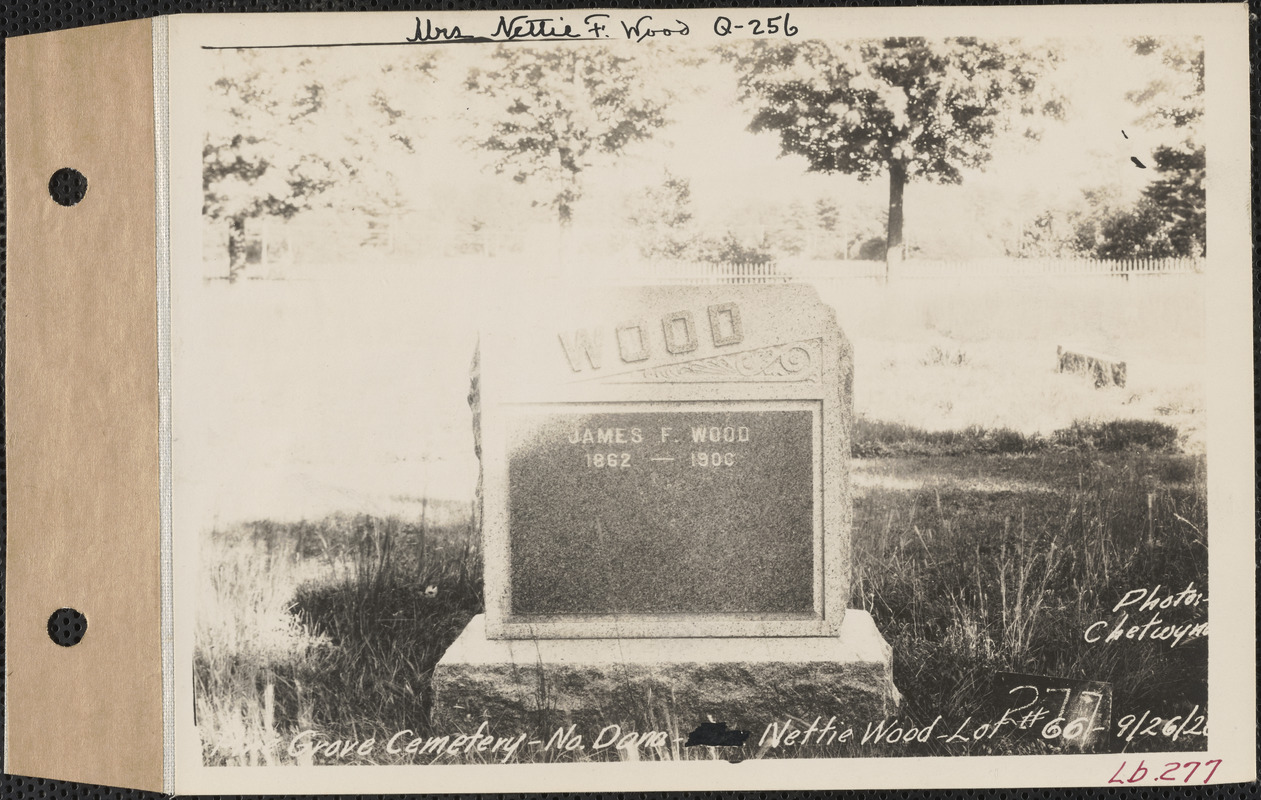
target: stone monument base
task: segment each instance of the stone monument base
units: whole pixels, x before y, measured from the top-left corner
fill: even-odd
[[[623,731],[663,730],[683,738],[704,722],[725,722],[729,728],[749,731],[754,744],[769,724],[794,720],[794,727],[806,727],[818,717],[836,717],[836,726],[860,726],[895,714],[900,698],[892,679],[891,651],[866,611],[848,609],[837,637],[549,639],[486,639],[484,615],[475,616],[437,664],[433,674],[433,731],[457,733],[476,729],[483,721],[494,729],[535,730],[547,736],[557,728],[572,726],[589,741],[608,725],[619,725]]]

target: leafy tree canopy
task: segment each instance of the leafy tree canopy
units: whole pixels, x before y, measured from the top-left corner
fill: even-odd
[[[208,219],[228,221],[231,276],[243,268],[243,238],[246,219],[267,215],[286,219],[315,207],[330,207],[346,213],[376,214],[402,204],[391,164],[391,159],[413,153],[420,112],[414,106],[418,84],[430,77],[436,61],[433,53],[413,53],[369,69],[354,68],[338,69],[325,56],[315,57],[296,51],[225,51],[211,89],[203,154],[203,213]]]
[[[1199,136],[1199,127],[1204,111],[1204,48],[1200,37],[1138,37],[1129,42],[1137,55],[1158,58],[1165,69],[1143,89],[1128,94],[1127,98],[1143,111],[1141,121],[1169,131],[1178,140],[1155,149],[1152,154],[1158,177],[1143,191],[1148,210],[1159,220],[1157,233],[1152,236],[1150,249],[1168,250],[1171,255],[1200,257],[1205,254],[1207,241],[1205,177],[1206,153]]]
[[[630,199],[627,220],[635,231],[640,252],[644,257],[675,259],[684,257],[696,233],[692,228],[693,213],[690,180],[666,171],[660,183],[648,187]]]
[[[1206,195],[1204,185],[1206,153],[1199,137],[1199,125],[1203,116],[1204,54],[1202,41],[1197,37],[1136,37],[1127,42],[1135,54],[1159,62],[1147,84],[1126,94],[1127,99],[1138,108],[1136,123],[1167,140],[1152,150],[1150,167],[1157,174],[1134,205],[1120,209],[1102,193],[1086,194],[1087,211],[1077,213],[1074,243],[1078,252],[1102,258],[1202,257],[1206,252]]]
[[[1129,40],[1129,45],[1137,55],[1157,57],[1165,68],[1159,75],[1142,88],[1126,93],[1127,100],[1145,110],[1139,122],[1166,127],[1195,129],[1203,114],[1204,72],[1204,49],[1200,37],[1173,38],[1163,37],[1137,37]]]
[[[574,207],[583,194],[582,179],[585,170],[618,157],[630,144],[647,139],[667,122],[666,110],[672,95],[640,53],[608,46],[531,48],[518,45],[500,45],[488,60],[489,66],[472,69],[466,83],[468,89],[487,101],[474,121],[478,129],[471,142],[495,155],[495,172],[510,174],[516,182],[542,184],[548,197],[544,203],[554,210],[563,226],[572,222]]]
[[[784,44],[765,41],[727,48],[723,55],[736,63],[744,96],[755,106],[751,130],[778,132],[784,153],[806,156],[811,171],[847,173],[867,181],[887,173],[890,177],[888,249],[892,255],[902,243],[902,194],[905,181],[918,179],[951,184],[962,182],[964,170],[981,168],[989,161],[996,137],[1019,126],[1026,136],[1037,137],[1036,118],[1061,116],[1064,104],[1045,79],[1059,59],[1054,48],[1030,48],[1015,40],[989,40],[961,37],[948,39],[900,38],[838,42],[815,40]]]
[[[1055,51],[1032,52],[1013,40],[891,38],[856,42],[808,41],[797,44],[756,43],[736,58],[742,70],[741,86],[758,104],[751,129],[779,131],[785,152],[807,156],[812,171],[847,173],[869,180],[884,173],[892,161],[906,164],[907,176],[952,184],[962,181],[961,169],[981,168],[989,159],[993,136],[1011,128],[1018,118],[1040,113],[1058,117],[1062,112],[1062,99],[1046,90],[1041,79],[1057,60]],[[1037,136],[1037,128],[1025,127],[1026,135]]]

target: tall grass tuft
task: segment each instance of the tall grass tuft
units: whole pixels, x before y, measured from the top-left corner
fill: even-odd
[[[1057,537],[1051,536],[1044,552],[1035,552],[1027,539],[1023,509],[1014,544],[1008,544],[1011,540],[1009,520],[1005,520],[1004,533],[997,570],[1002,642],[1012,660],[1018,662],[1023,659],[1035,641],[1036,628],[1041,618],[1049,583],[1057,565],[1056,555]],[[982,578],[978,569],[976,578]]]
[[[308,729],[345,739],[349,729],[359,738],[427,727],[430,674],[439,657],[482,605],[481,556],[467,519],[441,524],[359,515],[334,515],[318,521],[287,524],[261,522],[210,532],[202,542],[203,583],[199,604],[195,665],[197,677],[197,722],[207,763],[245,765],[295,762],[287,747],[295,734]]]
[[[294,543],[276,535],[270,522],[211,533],[203,538],[201,581],[199,588],[194,662],[195,712],[206,762],[218,764],[274,764],[283,761],[284,741],[276,726],[277,687],[296,697],[296,719],[311,708],[309,699],[304,703],[293,677],[296,670],[320,658],[330,643],[291,613],[293,592],[302,581],[320,574],[319,566],[302,561]]]
[[[1172,715],[1205,703],[1207,670],[1205,639],[1169,648],[1154,642],[1088,643],[1082,636],[1090,624],[1111,618],[1110,610],[1127,591],[1159,585],[1176,592],[1192,584],[1207,591],[1206,504],[1203,458],[1153,451],[1143,443],[1123,451],[1054,449],[1032,459],[1010,460],[997,456],[944,456],[900,462],[902,477],[932,476],[938,487],[868,489],[857,501],[854,546],[857,567],[854,596],[871,614],[894,648],[895,678],[911,717],[926,723],[939,714],[962,718],[974,712],[997,670],[1113,682],[1115,709],[1161,709]],[[1023,492],[977,476],[994,471]],[[1204,621],[1199,610],[1185,621]]]

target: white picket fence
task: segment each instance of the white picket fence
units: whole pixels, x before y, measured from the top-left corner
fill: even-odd
[[[803,279],[792,273],[781,271],[774,262],[754,263],[714,262],[661,262],[643,262],[633,266],[625,276],[627,282],[666,285],[751,284],[783,283]]]
[[[1185,258],[1104,260],[1085,258],[1040,259],[1000,258],[962,261],[907,260],[887,274],[885,262],[852,260],[750,263],[668,262],[647,262],[633,267],[625,277],[627,282],[666,285],[759,284],[861,280],[884,281],[947,279],[1044,277],[1107,277],[1128,280],[1132,277],[1200,274],[1204,269],[1203,259]]]
[[[961,261],[908,260],[902,264],[895,277],[908,278],[1005,277],[1040,276],[1094,276],[1123,278],[1172,274],[1195,274],[1203,271],[1203,260],[1190,258],[1134,259],[1109,260],[1089,258],[1005,258]]]

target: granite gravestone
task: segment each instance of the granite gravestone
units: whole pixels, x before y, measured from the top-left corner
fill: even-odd
[[[851,498],[849,469],[852,353],[830,309],[806,286],[640,287],[586,294],[578,301],[532,314],[506,314],[481,337],[470,398],[481,468],[479,521],[485,546],[485,615],[476,617],[434,670],[435,716],[443,717],[451,707],[522,714],[537,693],[521,675],[540,669],[572,687],[565,711],[609,707],[600,669],[618,667],[620,692],[636,684],[627,677],[628,664],[639,664],[647,684],[706,708],[749,693],[695,670],[711,668],[758,683],[785,667],[816,676],[823,699],[839,696],[827,676],[841,676],[882,709],[895,700],[887,647],[864,612],[849,612]],[[763,700],[767,714],[777,702],[774,689]],[[793,680],[799,698],[814,694]]]

